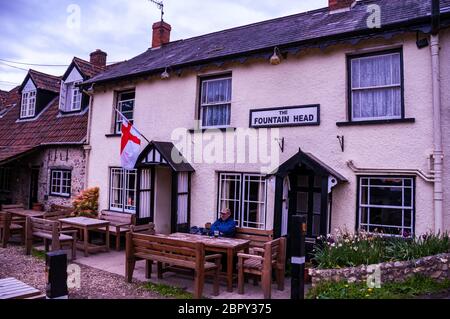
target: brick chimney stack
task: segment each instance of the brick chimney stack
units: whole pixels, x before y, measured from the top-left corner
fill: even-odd
[[[152,48],[156,48],[161,47],[161,46],[170,42],[171,26],[171,25],[163,21],[159,22],[155,23],[154,22],[153,27]]]
[[[354,2],[357,2],[354,0],[329,0],[329,10],[330,12],[333,11],[346,9],[350,9]]]
[[[99,49],[97,49],[97,50],[91,53],[90,56],[90,63],[96,66],[101,68],[105,68],[107,63],[107,53],[102,51]]]

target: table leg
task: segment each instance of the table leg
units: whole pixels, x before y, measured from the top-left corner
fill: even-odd
[[[109,227],[111,226],[107,225],[106,228],[106,251],[109,252],[110,250],[110,236]]]
[[[85,227],[84,230],[84,253],[85,257],[88,257],[89,255],[89,232],[87,227]]]
[[[234,258],[233,249],[227,249],[227,290],[228,292],[232,292],[233,290],[233,260]]]

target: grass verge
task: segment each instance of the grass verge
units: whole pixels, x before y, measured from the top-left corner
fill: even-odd
[[[32,256],[40,260],[41,260],[45,261],[46,259],[46,253],[43,251],[38,250],[34,248],[33,247],[31,254],[32,252]]]
[[[193,299],[193,295],[183,289],[162,284],[158,284],[148,283],[143,286],[146,290],[160,294],[162,296],[170,298],[179,299]]]
[[[310,290],[307,297],[309,299],[410,299],[428,295],[437,294],[450,291],[450,279],[443,282],[438,282],[428,277],[422,276],[415,276],[410,278],[406,281],[401,283],[389,283],[385,284],[379,289],[369,289],[366,284],[361,283],[355,284],[350,284],[345,282],[333,283],[324,283]]]

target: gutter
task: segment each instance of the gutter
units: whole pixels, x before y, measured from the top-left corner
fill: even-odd
[[[443,157],[444,159],[442,136],[441,106],[440,67],[440,40],[439,36],[440,26],[440,0],[432,0],[432,20],[431,47],[432,71],[432,84],[433,106],[433,129],[434,149],[433,153],[435,182],[434,185],[434,202],[435,224],[435,233],[439,233],[443,231]]]
[[[88,125],[87,129],[86,142],[84,147],[86,159],[85,167],[86,165],[85,173],[84,188],[88,188],[89,174],[90,153],[92,149],[92,148],[90,144],[91,137],[92,117],[92,108],[94,100],[94,90],[95,82],[88,91],[84,90],[82,91],[90,97],[89,105],[88,108],[89,108],[88,115]]]
[[[435,176],[432,174],[428,174],[422,170],[416,169],[395,169],[365,168],[361,168],[357,167],[355,163],[351,160],[347,162],[348,167],[357,175],[381,175],[386,176],[395,175],[409,175],[418,176],[428,183],[435,183]]]

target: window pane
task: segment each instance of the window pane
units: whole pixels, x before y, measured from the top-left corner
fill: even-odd
[[[401,188],[395,188],[383,187],[385,188],[377,187],[372,187],[370,195],[370,204],[380,206],[391,206],[402,207],[403,193]]]
[[[400,53],[386,55],[374,56],[354,59],[352,65],[352,71],[356,73],[351,77],[354,81],[352,87],[355,88],[363,88],[380,86],[397,85],[401,85],[401,68]]]
[[[306,214],[308,213],[309,208],[309,204],[308,193],[306,192],[298,192],[297,195],[297,213]]]
[[[244,196],[243,205],[243,226],[252,228],[265,229],[266,197],[266,182],[263,176],[244,175],[244,183],[243,192]]]
[[[355,91],[352,98],[354,104],[353,115],[354,119],[381,118],[401,118],[401,103],[402,99],[401,94],[401,88],[386,88],[384,89],[378,89]]]
[[[227,104],[225,105],[205,106],[202,108],[203,112],[203,127],[225,126],[230,126],[231,105]]]
[[[240,210],[241,200],[240,202],[241,194],[241,175],[225,174],[221,174],[220,204],[220,211],[226,208],[230,209],[236,221],[240,221]]]

